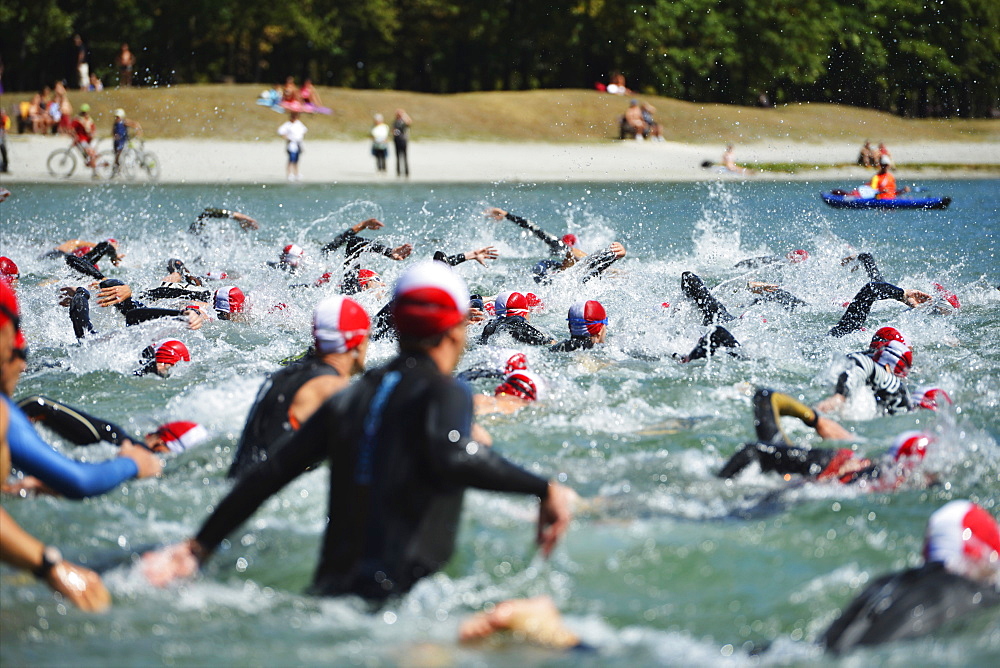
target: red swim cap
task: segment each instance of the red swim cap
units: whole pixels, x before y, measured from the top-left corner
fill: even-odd
[[[906,344],[893,340],[874,352],[870,357],[878,366],[888,365],[893,373],[898,376],[905,377],[912,365],[912,353],[910,349]]]
[[[792,263],[800,263],[805,261],[810,257],[808,251],[801,249],[797,249],[791,251],[786,254],[786,258]]]
[[[529,292],[524,295],[529,310],[534,311],[539,311],[543,310],[545,306],[544,303],[540,297],[533,293]]]
[[[567,233],[560,239],[563,243],[571,247],[575,247],[578,242],[577,236],[571,233]]]
[[[370,287],[374,287],[372,283],[380,284],[382,283],[380,275],[372,270],[366,269],[358,269],[358,282],[364,290]]]
[[[527,401],[536,401],[544,398],[545,390],[544,381],[538,375],[526,370],[519,370],[509,374],[495,390],[495,396],[506,395],[516,396]]]
[[[6,256],[0,258],[0,280],[10,283],[19,278],[19,269],[15,262]]]
[[[568,317],[570,333],[574,336],[582,336],[599,335],[601,327],[607,324],[607,314],[602,304],[595,300],[577,302],[570,307]]]
[[[908,347],[909,345],[905,337],[897,329],[887,326],[877,330],[873,337],[869,346],[869,351],[878,351],[886,347],[890,342],[895,341],[903,344]]]
[[[227,313],[240,313],[244,311],[245,296],[241,289],[235,286],[227,286],[218,289],[215,293],[214,304],[214,309]]]
[[[984,566],[992,565],[993,569],[1000,568],[1000,530],[995,519],[980,506],[965,500],[956,500],[949,502],[930,516],[925,537],[924,557],[927,562],[942,562],[949,571],[967,576],[982,572]]]
[[[156,345],[155,356],[155,362],[173,365],[181,361],[190,362],[190,355],[188,349],[184,343],[176,339],[168,339]]]
[[[370,318],[362,307],[352,299],[335,294],[323,300],[315,307],[313,321],[313,333],[316,349],[322,354],[347,352],[361,344],[370,331]]]
[[[208,431],[201,425],[193,422],[177,421],[163,424],[154,432],[163,439],[164,444],[171,452],[178,453],[204,442],[208,437]]]
[[[889,451],[894,460],[899,461],[904,458],[913,458],[917,461],[924,459],[926,455],[926,448],[933,440],[932,436],[926,432],[912,431],[908,431],[897,436]]]
[[[528,365],[525,354],[521,352],[518,352],[511,355],[506,361],[504,369],[504,373],[509,375],[515,371],[522,370],[526,370]]]
[[[938,283],[932,283],[933,287],[940,297],[955,309],[960,309],[961,304],[957,295]]]
[[[19,317],[19,308],[17,298],[13,290],[6,281],[0,281],[0,327],[9,321],[13,321],[15,329],[19,329],[20,320]]]
[[[928,388],[921,393],[921,398],[918,405],[922,408],[933,410],[937,410],[939,406],[945,403],[949,405],[953,403],[949,395],[945,390],[938,388]]]
[[[469,293],[463,280],[442,262],[426,261],[413,266],[400,277],[396,284],[391,308],[396,330],[402,336],[422,338],[443,333],[462,322],[469,310]]]
[[[295,244],[288,244],[283,249],[280,262],[294,267],[298,266],[304,254],[304,249]]]
[[[526,316],[528,312],[528,305],[525,296],[518,292],[506,291],[499,294],[496,299],[494,305],[495,311],[497,316]]]

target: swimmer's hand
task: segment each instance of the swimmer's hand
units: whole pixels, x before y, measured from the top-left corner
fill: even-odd
[[[508,212],[502,209],[496,207],[492,207],[487,209],[483,213],[484,215],[498,221],[504,220],[507,216]]]
[[[9,484],[0,485],[0,489],[3,493],[25,497],[31,494],[43,494],[53,496],[60,496],[60,494],[47,485],[37,477],[29,475],[20,480]]]
[[[153,586],[162,588],[179,579],[191,578],[200,569],[200,560],[198,556],[202,552],[199,548],[198,544],[194,539],[166,547],[156,551],[144,553],[141,560],[141,569],[144,576]]]
[[[107,287],[99,289],[97,293],[97,302],[99,306],[104,307],[112,306],[120,303],[130,298],[133,294],[129,285],[124,285]]]
[[[480,322],[487,319],[487,313],[481,309],[474,308],[470,308],[469,313],[469,322]]]
[[[626,256],[626,250],[624,246],[619,242],[614,242],[609,246],[609,250],[616,256],[616,258],[620,259]]]
[[[49,586],[55,591],[60,593],[82,610],[90,612],[103,612],[111,606],[111,598],[99,575],[93,571],[67,561],[62,561],[51,568],[45,579]]]
[[[242,229],[247,230],[258,230],[260,226],[256,220],[244,214],[236,212],[231,212],[231,218],[237,221]]]
[[[845,441],[854,439],[852,434],[836,422],[828,418],[822,417],[818,417],[815,427],[817,433],[823,440],[840,440]]]
[[[188,308],[181,313],[186,318],[188,330],[198,330],[210,319],[198,309],[194,308]]]
[[[163,464],[159,457],[144,446],[137,445],[129,440],[124,440],[119,449],[120,457],[132,459],[136,464],[138,468],[137,478],[158,477],[162,472]]]
[[[411,244],[404,244],[391,250],[389,257],[394,260],[400,261],[407,258],[412,253],[413,247]]]
[[[747,288],[752,292],[758,294],[765,292],[771,292],[777,290],[778,286],[775,284],[757,281],[749,281],[747,284]]]
[[[59,305],[63,307],[69,307],[72,301],[72,297],[76,294],[77,287],[66,286],[59,289],[60,296]]]
[[[384,228],[384,223],[383,223],[375,218],[370,218],[356,224],[351,228],[353,232],[358,233],[364,230],[376,230]]]
[[[572,518],[572,501],[574,494],[571,489],[556,482],[549,482],[547,496],[540,503],[537,533],[537,541],[544,557],[548,557],[560,539],[568,529]]]
[[[466,260],[475,260],[485,267],[486,263],[485,260],[494,260],[498,258],[498,253],[494,246],[488,246],[480,249],[464,253]]]
[[[912,307],[915,307],[924,303],[930,302],[932,298],[930,294],[914,289],[908,289],[904,291],[904,303]]]

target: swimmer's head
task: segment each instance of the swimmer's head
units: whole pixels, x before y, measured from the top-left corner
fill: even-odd
[[[177,258],[173,258],[168,260],[167,265],[167,273],[182,273],[184,269],[184,264],[182,260]]]
[[[981,507],[969,501],[956,500],[948,503],[932,514],[928,521],[924,547],[924,557],[927,562],[940,562],[952,573],[984,582],[995,583],[1000,579],[1000,530],[995,519]]]
[[[293,267],[298,267],[304,254],[304,249],[296,244],[288,244],[283,248],[280,260],[282,264]]]
[[[164,452],[179,453],[196,446],[208,439],[208,431],[201,425],[193,422],[183,421],[177,421],[161,425],[156,431],[146,434],[144,440],[148,448],[154,452],[166,453]]]
[[[908,342],[902,333],[892,327],[886,326],[877,330],[872,339],[869,346],[869,351],[874,352],[880,350],[889,344],[890,342],[895,341],[902,343],[908,346]]]
[[[391,310],[395,327],[401,339],[420,340],[438,336],[465,321],[469,311],[469,291],[464,281],[446,264],[429,260],[412,266],[400,276],[395,286]]]
[[[370,332],[371,324],[369,317],[361,305],[349,298],[339,295],[324,298],[315,308],[313,318],[313,334],[316,351],[320,354],[344,353],[357,348],[365,342]]]
[[[889,455],[897,462],[914,465],[925,459],[927,447],[935,440],[930,433],[917,431],[907,431],[897,436],[889,450]]]
[[[0,328],[9,322],[13,322],[13,327],[15,331],[19,330],[20,321],[19,314],[19,307],[17,298],[11,286],[5,281],[0,281]]]
[[[168,377],[173,366],[182,361],[190,362],[190,354],[188,349],[184,343],[176,339],[167,339],[154,345],[154,351],[155,373],[163,377]]]
[[[544,382],[541,377],[534,373],[526,370],[517,370],[507,375],[503,382],[495,388],[494,396],[506,395],[514,396],[527,401],[536,401],[544,398],[546,390]]]
[[[932,387],[917,392],[920,396],[919,407],[930,410],[937,410],[937,409],[953,403],[950,397],[946,391],[940,388]]]
[[[545,307],[543,300],[536,294],[529,292],[524,294],[528,310],[534,312],[537,311],[543,311]]]
[[[507,375],[519,370],[526,370],[528,366],[526,355],[521,352],[516,352],[509,356],[504,367],[504,373]]]
[[[519,316],[523,317],[528,315],[528,308],[526,298],[520,292],[505,291],[498,295],[494,303],[495,314],[500,317]]]
[[[368,269],[358,269],[358,282],[363,290],[373,289],[383,285],[380,275],[373,271]]]
[[[245,296],[242,290],[236,286],[225,286],[215,291],[214,298],[214,307],[217,312],[229,315],[243,313],[245,305]]]
[[[809,254],[807,250],[801,249],[797,249],[791,251],[786,254],[786,258],[792,263],[800,263],[805,261],[809,259]]]
[[[872,360],[879,366],[887,365],[895,376],[905,377],[908,373],[912,365],[912,352],[907,345],[898,341],[890,341],[887,345],[876,351],[871,356]]]
[[[567,233],[560,239],[564,244],[570,247],[576,247],[578,242],[577,236],[571,233]]]
[[[570,307],[568,317],[569,329],[572,336],[583,337],[600,336],[606,329],[608,321],[606,312],[602,304],[595,300],[577,301]]]
[[[957,295],[938,283],[933,283],[932,285],[935,291],[936,295],[934,306],[936,310],[946,314],[961,309],[961,303]]]
[[[0,280],[8,284],[13,286],[19,278],[19,268],[13,260],[4,256],[0,258]]]
[[[228,278],[227,272],[223,271],[212,270],[205,274],[205,278],[216,280],[224,280]]]

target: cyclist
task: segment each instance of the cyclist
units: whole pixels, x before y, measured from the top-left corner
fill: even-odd
[[[96,162],[97,153],[92,144],[96,128],[94,121],[89,115],[90,108],[89,104],[85,103],[81,105],[79,114],[72,122],[71,126],[73,133],[75,143],[87,157],[87,167],[94,169]]]

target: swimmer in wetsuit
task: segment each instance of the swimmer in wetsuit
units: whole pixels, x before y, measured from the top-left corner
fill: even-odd
[[[495,413],[513,414],[531,403],[544,399],[547,392],[547,387],[541,376],[525,369],[513,371],[505,376],[502,382],[495,389],[493,395],[473,394],[475,415]]]
[[[792,445],[780,426],[780,416],[796,417],[814,430],[824,439],[848,440],[852,435],[835,422],[818,414],[803,404],[784,394],[767,389],[758,389],[753,398],[755,424],[757,441],[745,444],[730,458],[718,473],[718,477],[730,480],[756,461],[763,472],[774,472],[784,475],[798,475],[816,481],[831,480],[846,484],[857,483],[871,484],[878,480],[880,489],[899,484],[925,456],[927,447],[934,439],[924,432],[905,432],[898,437],[884,458],[877,460],[859,457],[852,449],[806,448]]]
[[[924,565],[877,578],[843,610],[840,616],[824,633],[820,641],[829,653],[840,654],[859,647],[921,637],[933,633],[945,625],[1000,605],[1000,531],[994,518],[981,507],[968,501],[956,500],[946,504],[929,517],[924,549]]]
[[[498,333],[507,333],[517,342],[533,345],[544,346],[550,346],[556,343],[555,339],[540,330],[529,322],[530,313],[525,295],[519,292],[512,292],[508,291],[499,294],[494,301],[494,309],[495,317],[487,322],[478,340],[480,344],[487,344],[491,337]]]
[[[331,254],[341,247],[345,247],[345,257],[343,265],[343,279],[341,283],[341,291],[347,295],[359,293],[362,287],[356,282],[356,271],[360,266],[361,257],[366,253],[377,253],[397,261],[405,260],[412,252],[413,248],[411,244],[404,244],[395,248],[387,247],[373,240],[362,238],[357,235],[362,231],[383,229],[384,223],[372,218],[360,222],[336,236],[331,242],[322,247],[322,252],[327,255]]]
[[[826,413],[835,412],[844,406],[850,397],[855,396],[865,387],[872,392],[880,412],[891,415],[916,408],[921,405],[913,401],[903,380],[912,366],[912,352],[905,337],[894,327],[882,327],[875,333],[867,351],[847,354],[846,359],[848,368],[839,375],[834,395],[817,403],[817,410]]]
[[[576,240],[575,235],[565,235],[559,238],[543,230],[531,221],[498,208],[494,207],[484,211],[485,215],[498,221],[506,219],[527,230],[542,241],[549,247],[550,259],[541,260],[533,267],[533,278],[538,283],[548,283],[554,273],[565,270],[580,262],[583,267],[583,275],[580,281],[585,282],[599,276],[614,263],[627,255],[625,247],[620,242],[614,242],[606,249],[589,256],[575,246]]]
[[[240,477],[279,448],[307,421],[321,404],[348,385],[350,377],[364,370],[370,321],[363,308],[353,300],[340,296],[331,296],[320,302],[314,312],[314,344],[312,353],[272,374],[261,387],[247,418],[228,476],[232,478]]]
[[[179,309],[148,307],[143,303],[133,299],[131,288],[118,279],[104,279],[99,285],[96,302],[102,307],[114,306],[119,313],[124,316],[126,327],[160,318],[168,317],[183,318],[189,330],[198,330],[207,319],[201,307],[206,305],[202,302],[188,305]],[[59,304],[69,307],[69,314],[77,339],[82,339],[88,334],[96,333],[90,317],[90,292],[84,287],[65,287],[61,289],[63,297]],[[205,295],[212,294],[206,290]]]
[[[400,342],[400,354],[383,367],[367,372],[360,380],[325,403],[289,442],[240,480],[191,541],[143,557],[145,574],[157,586],[193,573],[223,539],[255,511],[261,503],[310,466],[325,458],[330,459],[330,511],[320,559],[310,591],[326,595],[355,594],[376,605],[406,593],[418,580],[441,569],[452,555],[466,487],[539,496],[541,500],[537,539],[546,557],[570,524],[570,490],[555,482],[549,482],[507,461],[492,448],[471,440],[472,401],[468,387],[449,376],[465,349],[468,291],[463,281],[442,263],[428,262],[414,266],[402,275],[395,287],[393,315]]]
[[[206,230],[206,222],[211,219],[221,219],[226,218],[236,220],[243,230],[255,230],[259,229],[259,225],[257,221],[245,214],[229,210],[216,208],[205,208],[191,225],[188,230],[190,234],[200,235]]]
[[[176,339],[167,339],[152,344],[144,349],[141,354],[141,365],[132,375],[141,376],[152,373],[163,378],[169,377],[174,366],[181,361],[190,362],[190,352],[184,343]]]
[[[595,300],[586,300],[576,302],[570,307],[567,320],[571,337],[554,345],[549,349],[554,352],[569,352],[582,349],[586,350],[606,341],[608,320],[606,311],[601,303]]]

